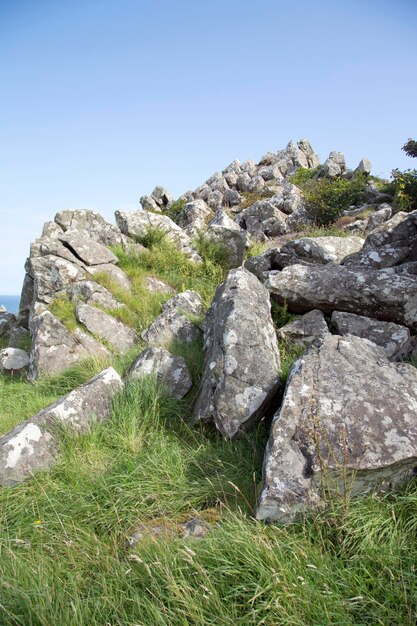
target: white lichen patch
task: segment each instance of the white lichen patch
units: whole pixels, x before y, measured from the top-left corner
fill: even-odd
[[[23,452],[28,456],[33,454],[35,450],[33,444],[39,441],[42,437],[42,431],[35,423],[30,422],[16,435],[7,441],[7,445],[9,449],[5,467],[6,469],[13,468],[17,465]]]

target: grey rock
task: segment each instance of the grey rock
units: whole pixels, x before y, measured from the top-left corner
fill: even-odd
[[[16,316],[13,314],[6,311],[4,312],[0,312],[0,337],[8,337],[16,323]]]
[[[161,208],[160,206],[155,200],[152,196],[143,196],[141,197],[140,198],[140,203],[144,211],[145,210],[146,211],[161,212]]]
[[[364,239],[357,237],[341,237],[326,236],[317,238],[305,237],[289,241],[284,244],[276,256],[276,263],[281,269],[290,265],[299,264],[314,265],[318,264],[322,265],[331,263],[336,264],[340,263],[349,255],[362,249]]]
[[[176,292],[173,288],[163,281],[154,277],[148,276],[145,279],[145,286],[148,291],[153,292],[158,292],[166,294],[171,294]]]
[[[263,253],[245,260],[243,267],[249,271],[253,274],[262,282],[268,277],[267,274],[269,272],[273,269],[272,265],[271,252],[270,248]]]
[[[197,199],[190,202],[185,205],[180,217],[179,222],[180,227],[183,228],[186,233],[189,237],[193,237],[197,236],[198,232],[206,229],[208,221],[213,217],[213,212],[203,199]]]
[[[279,378],[280,362],[277,340],[272,321],[268,293],[256,277],[242,267],[230,271],[223,285],[218,288],[206,320],[204,341],[205,357],[201,389],[194,411],[194,420],[213,421],[224,436],[233,437],[248,429],[266,413],[280,386]]]
[[[329,332],[323,313],[318,310],[314,310],[307,313],[300,318],[292,321],[279,329],[277,334],[279,339],[298,345],[308,347],[314,339],[325,337]]]
[[[223,211],[218,210],[213,219],[209,222],[207,230],[204,234],[205,238],[218,244],[224,250],[225,256],[224,263],[229,268],[239,267],[242,264],[247,245],[247,234],[229,217]]]
[[[17,348],[9,347],[0,351],[0,371],[8,373],[14,373],[19,372],[24,369],[28,367],[29,363],[29,356],[27,352]]]
[[[380,205],[380,208],[369,218],[366,227],[366,231],[371,232],[380,226],[392,217],[392,209],[390,205],[385,203]]]
[[[285,301],[290,311],[297,312],[304,312],[314,309],[319,309],[325,313],[330,313],[335,310],[345,311],[406,325],[417,331],[417,282],[414,277],[408,275],[400,276],[376,270],[362,270],[330,265],[312,267],[299,265],[293,265],[270,277],[264,284],[270,291],[273,299],[283,305]]]
[[[34,280],[34,294],[33,299],[39,302],[50,303],[58,291],[62,291],[71,284],[86,278],[86,273],[81,267],[62,258],[51,255],[33,258],[30,258],[27,264],[27,270],[29,274]]]
[[[352,336],[343,337],[328,335],[321,343],[312,345],[300,360],[293,365],[287,384],[282,405],[274,419],[264,461],[264,484],[257,510],[257,519],[286,523],[293,521],[302,513],[323,505],[323,486],[332,494],[339,493],[347,497],[360,494],[391,491],[411,478],[417,459],[417,370],[410,365],[390,363],[379,347],[367,340]]]
[[[417,236],[417,210],[410,213],[399,212],[379,227],[371,232],[366,239],[364,246],[365,251],[378,248],[382,246],[390,244],[394,246],[401,247],[405,245],[409,245],[414,241]]]
[[[0,438],[0,486],[13,486],[32,476],[35,472],[46,469],[57,461],[59,452],[59,426],[69,427],[78,432],[85,432],[94,421],[102,421],[110,417],[112,397],[123,389],[123,384],[117,372],[112,368],[108,368],[83,385],[74,390]]]
[[[163,386],[166,392],[171,396],[177,399],[183,398],[191,388],[192,384],[192,379],[184,358],[180,356],[173,355],[163,348],[148,348],[140,354],[131,367],[129,373],[129,377],[139,379],[144,376],[154,375]]]
[[[97,274],[104,274],[108,276],[118,287],[125,291],[130,291],[131,287],[131,282],[129,278],[125,272],[120,268],[115,265],[109,263],[89,267],[88,272],[94,276]]]
[[[121,353],[125,352],[134,345],[136,337],[135,331],[110,315],[96,308],[84,303],[79,303],[76,308],[76,314],[78,321],[84,325],[91,333],[106,341],[117,351]]]
[[[49,221],[44,224],[42,231],[42,238],[54,239],[58,239],[59,236],[64,232],[61,226],[60,225],[53,221]]]
[[[353,335],[370,340],[383,349],[387,357],[390,358],[397,354],[410,341],[410,332],[408,328],[404,326],[390,322],[386,322],[355,314],[337,311],[334,311],[331,318],[332,323],[338,335]]]
[[[143,332],[141,336],[147,345],[152,346],[168,346],[172,343],[192,343],[200,339],[202,334],[200,328],[192,322],[182,313],[175,309],[171,310],[166,310],[151,323]]]
[[[152,192],[151,197],[161,209],[166,208],[168,204],[174,201],[174,198],[170,192],[165,188],[160,186],[156,186]]]
[[[370,174],[372,170],[372,165],[371,163],[368,159],[364,158],[362,158],[357,167],[354,171],[356,173],[361,173]]]
[[[115,215],[117,223],[123,234],[133,237],[144,237],[151,227],[159,229],[165,233],[167,238],[182,252],[193,261],[201,261],[201,258],[193,247],[191,240],[185,232],[166,215],[161,215],[143,211],[126,212],[116,211]]]
[[[23,327],[27,329],[29,328],[29,320],[33,301],[34,297],[34,279],[26,272],[23,283],[22,288],[19,309],[18,320],[18,324]]]
[[[233,160],[222,172],[222,174],[225,175],[232,172],[235,173],[240,173],[241,169],[241,165],[239,160]]]
[[[360,251],[346,257],[343,262],[344,266],[352,268],[357,267],[363,269],[380,269],[392,267],[398,265],[408,257],[410,252],[409,247],[397,247],[390,244],[386,244],[375,249]]]
[[[332,151],[324,164],[321,169],[321,174],[327,177],[333,178],[341,175],[346,172],[346,167],[345,158],[343,154],[344,153]]]
[[[162,308],[164,312],[169,311],[175,311],[197,317],[203,315],[204,311],[204,304],[203,300],[199,294],[192,290],[187,290],[176,295],[165,303]]]
[[[243,198],[236,189],[228,189],[224,194],[223,198],[223,202],[224,206],[228,207],[236,211],[240,210],[240,206],[243,202]]]
[[[272,237],[281,235],[287,233],[286,215],[277,208],[272,203],[267,200],[262,200],[256,202],[251,206],[241,212],[236,219],[237,223],[254,237],[259,240],[263,240],[267,237]]]
[[[23,346],[30,345],[31,338],[30,333],[27,329],[17,325],[11,330],[9,337],[9,347],[18,348],[23,348]]]
[[[251,181],[251,177],[250,176],[247,172],[242,172],[244,173],[240,174],[237,180],[236,185],[237,190],[241,192],[246,192],[248,191],[248,187]]]
[[[216,189],[209,193],[206,199],[207,204],[211,209],[215,211],[219,209],[223,205],[224,201],[224,196],[223,194],[220,190]]]
[[[303,139],[297,142],[299,150],[304,153],[305,157],[307,161],[307,168],[316,168],[320,165],[320,161],[318,155],[314,151],[308,139]]]
[[[51,238],[42,236],[41,238],[35,240],[30,246],[30,258],[52,255],[62,258],[78,266],[82,266],[82,261],[74,255],[72,251],[63,245],[63,244],[58,238],[54,237]]]
[[[94,281],[88,280],[83,280],[69,286],[64,292],[67,296],[69,300],[74,302],[81,301],[93,305],[97,305],[107,309],[116,309],[124,307],[111,293],[111,292]]]
[[[92,266],[110,263],[117,263],[118,259],[114,253],[102,244],[97,242],[86,234],[80,231],[72,230],[67,230],[65,233],[59,236],[59,240],[68,248],[72,251],[72,253],[88,266]]]
[[[49,311],[45,311],[35,318],[33,326],[32,345],[30,355],[29,380],[34,381],[42,373],[55,374],[63,371],[78,362],[89,357],[104,357],[109,354],[102,345],[84,333],[79,331],[78,335],[72,333],[54,316]]]
[[[255,175],[257,176],[252,177],[250,181],[247,186],[247,191],[252,193],[256,193],[262,191],[265,186],[265,182],[262,176],[261,176]]]
[[[94,240],[105,245],[120,245],[122,242],[121,232],[117,227],[107,222],[99,213],[88,210],[64,210],[56,214],[54,220],[65,232],[75,230],[80,231]]]

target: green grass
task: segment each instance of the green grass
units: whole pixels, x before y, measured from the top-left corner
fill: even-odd
[[[416,573],[417,489],[414,483],[397,496],[352,501],[348,509],[336,503],[320,515],[283,528],[256,523],[251,516],[258,493],[266,428],[262,422],[255,431],[235,442],[228,442],[206,427],[189,427],[182,419],[185,404],[165,398],[152,378],[133,383],[115,401],[111,421],[94,427],[85,436],[63,436],[61,463],[16,488],[0,490],[0,623],[6,626],[63,626],[204,625],[363,625],[368,624],[411,625],[415,623],[417,591]],[[203,540],[195,541],[169,536],[141,541],[132,549],[125,541],[137,524],[152,524],[160,519],[172,524],[197,514],[212,516],[215,509],[220,521]]]

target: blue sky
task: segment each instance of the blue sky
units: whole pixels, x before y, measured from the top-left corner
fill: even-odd
[[[392,168],[417,166],[400,149],[409,137],[417,138],[417,2],[409,0],[376,1],[254,1],[80,0],[0,0],[0,294],[19,294],[30,241],[39,236],[43,223],[64,208],[91,208],[111,219],[116,208],[136,209],[139,197],[151,191],[156,184],[163,184],[176,195],[193,188],[234,159],[259,158],[265,152],[282,148],[292,139],[308,137],[323,161],[332,149],[344,151],[349,165],[355,166],[363,155],[372,160],[374,173],[388,176]]]

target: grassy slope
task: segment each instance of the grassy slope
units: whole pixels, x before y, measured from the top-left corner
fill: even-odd
[[[417,491],[415,484],[396,496],[383,499],[367,498],[350,503],[335,503],[322,515],[285,528],[268,527],[251,519],[260,482],[262,458],[267,435],[265,424],[235,443],[226,441],[208,427],[189,427],[182,418],[189,416],[191,400],[178,402],[165,398],[154,381],[150,379],[132,384],[115,401],[112,419],[81,437],[64,436],[61,462],[48,472],[44,472],[14,489],[0,489],[0,624],[30,626],[230,625],[381,624],[414,624],[416,619]],[[139,330],[159,312],[160,303],[144,296],[141,280],[146,273],[165,279],[177,289],[198,288],[208,303],[223,274],[215,250],[205,251],[207,262],[197,269],[161,244],[140,258],[120,253],[122,266],[134,281],[133,296],[118,294],[128,305],[127,319]],[[0,380],[0,433],[90,377],[104,364],[89,362],[62,375],[42,380],[31,387],[22,381]],[[221,521],[204,540],[196,541],[171,538],[144,541],[128,549],[126,538],[137,523],[161,519],[174,521],[215,508],[221,513]],[[184,352],[195,373],[201,369],[201,345],[186,350],[178,345],[175,350]],[[114,361],[121,373],[134,356]]]

